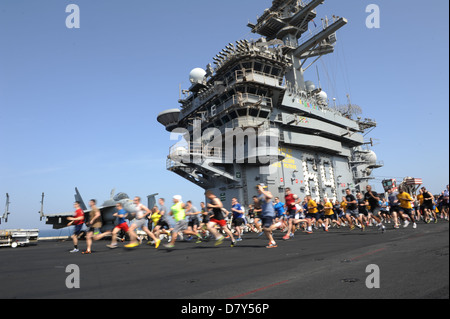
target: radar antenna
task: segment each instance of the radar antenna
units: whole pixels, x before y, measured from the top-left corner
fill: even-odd
[[[44,193],[43,191],[42,195],[40,203],[41,203],[41,207],[39,212],[40,216],[40,220],[41,222],[44,217],[45,217],[44,214]]]
[[[9,195],[7,192],[6,196],[6,200],[5,211],[2,217],[3,218],[0,218],[0,225],[1,223],[1,219],[3,219],[4,219],[5,223],[8,222],[8,217],[10,213],[9,210],[9,206],[10,202],[9,199]]]

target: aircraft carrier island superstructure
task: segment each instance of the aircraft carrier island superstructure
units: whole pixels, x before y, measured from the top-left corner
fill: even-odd
[[[159,114],[158,121],[180,141],[170,149],[166,168],[204,189],[210,189],[227,204],[236,196],[243,205],[251,204],[257,184],[264,183],[273,194],[283,199],[286,187],[302,198],[308,194],[317,199],[326,197],[340,200],[348,186],[352,191],[363,190],[372,178],[372,170],[382,166],[364,138],[368,130],[377,126],[374,120],[357,118],[351,103],[345,107],[329,106],[328,95],[311,81],[305,81],[304,72],[321,57],[334,52],[336,41],[336,31],[347,24],[346,18],[332,16],[330,20],[324,19],[314,32],[308,31],[317,15],[316,9],[324,0],[299,1],[295,0],[274,0],[271,8],[265,10],[255,23],[248,24],[252,32],[261,36],[258,40],[241,40],[227,45],[213,59],[214,66],[209,63],[205,69],[196,68],[191,71],[190,77],[191,87],[180,95],[181,108],[168,110]]]

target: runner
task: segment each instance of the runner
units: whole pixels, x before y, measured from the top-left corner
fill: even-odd
[[[138,246],[136,233],[134,231],[130,231],[126,218],[128,215],[127,211],[123,207],[122,203],[116,203],[117,212],[112,215],[118,218],[117,224],[112,232],[112,238],[111,243],[106,246],[112,249],[117,248],[117,234],[121,231],[127,233],[130,238],[130,242],[134,244],[129,244],[124,247],[129,248],[133,248]]]
[[[130,232],[135,232],[135,230],[140,228],[143,231],[148,235],[149,242],[151,237],[155,243],[155,248],[157,249],[161,242],[159,238],[156,238],[155,234],[149,230],[148,225],[148,221],[147,216],[153,214],[150,210],[140,202],[142,198],[136,196],[133,201],[136,207],[137,211],[133,213],[135,217],[133,220],[129,229]],[[135,239],[130,242],[130,244],[124,246],[128,248],[138,247],[139,243],[135,235]]]
[[[338,218],[333,209],[335,209],[334,208],[333,204],[329,201],[327,197],[325,197],[324,200],[324,211],[325,209],[324,218],[324,229],[327,233],[329,231],[329,227],[330,223],[337,223],[340,227],[340,221],[339,223]]]
[[[358,211],[361,218],[360,220],[361,224],[361,229],[363,232],[366,228],[366,225],[368,225],[368,220],[367,222],[368,214],[368,209],[367,211],[368,202],[365,201],[362,194],[359,191],[356,196],[358,204]]]
[[[432,219],[433,217],[436,224],[438,222],[438,218],[436,213],[434,209],[434,202],[433,204],[434,197],[425,187],[421,187],[421,192],[423,196],[423,204],[424,214],[427,218],[428,217],[427,221],[431,221],[431,217]]]
[[[259,194],[258,199],[261,204],[262,210],[261,216],[262,224],[263,229],[266,236],[269,240],[269,244],[265,248],[276,248],[277,245],[273,237],[273,231],[277,226],[273,223],[275,216],[275,210],[272,201],[273,196],[272,196],[271,192],[264,190],[268,188],[263,184],[258,184],[257,189]]]
[[[186,207],[185,210],[188,222],[188,231],[192,232],[196,234],[197,234],[197,239],[196,243],[200,243],[201,241],[200,235],[198,234],[200,223],[199,216],[201,215],[201,211],[198,211],[198,209],[192,205],[192,201],[188,200],[186,203]]]
[[[242,241],[242,237],[244,221],[244,217],[245,211],[239,203],[237,199],[238,198],[233,198],[231,204],[232,204],[232,208],[231,209],[233,217],[233,221],[232,222],[235,227],[237,235],[236,241]]]
[[[417,228],[417,224],[416,223],[413,215],[412,214],[412,202],[414,201],[411,196],[407,193],[403,187],[399,187],[399,193],[397,197],[400,202],[400,211],[404,214],[408,216],[409,218],[413,223],[413,229]],[[408,227],[409,223],[411,222],[406,219],[405,218],[404,228]]]
[[[297,209],[296,207],[296,203],[298,199],[297,195],[293,194],[290,188],[286,188],[285,193],[285,204],[286,210],[285,215],[287,227],[287,232],[285,236],[284,235],[283,240],[287,240],[291,238],[291,234],[293,234],[295,230],[293,223]]]
[[[380,215],[381,208],[379,195],[374,191],[373,191],[371,186],[367,184],[366,188],[366,192],[364,198],[369,204],[370,208],[369,212],[372,218],[377,222],[377,226],[379,230],[381,230],[383,234],[384,233],[386,228],[385,227],[382,222]]]
[[[165,235],[169,238],[169,243],[171,240],[171,235],[174,225],[173,218],[169,215],[167,207],[165,205],[165,199],[161,197],[158,201],[160,206],[159,207],[159,213],[161,217],[160,218],[158,222],[155,226],[153,230],[153,231],[155,235],[159,240],[162,232]]]
[[[182,232],[183,234],[196,236],[197,238],[201,239],[200,234],[188,230],[188,223],[185,218],[186,216],[185,211],[186,205],[182,202],[182,198],[180,195],[176,195],[173,197],[173,201],[174,205],[171,208],[170,214],[174,219],[176,223],[174,228],[172,232],[171,241],[169,244],[165,245],[166,248],[170,249],[174,248],[176,240],[178,236],[178,233]]]
[[[307,228],[306,233],[311,234],[312,234],[312,224],[316,222],[317,220],[317,215],[318,211],[317,207],[317,203],[312,199],[311,195],[307,195],[305,199],[306,199],[307,204],[308,212],[306,215],[307,224]]]
[[[91,254],[92,252],[92,245],[93,239],[97,241],[97,237],[95,237],[100,235],[100,229],[102,226],[102,222],[100,210],[97,208],[96,204],[96,200],[92,199],[89,201],[89,205],[91,209],[89,213],[89,220],[86,224],[89,228],[86,235],[86,241],[87,247],[86,251],[82,252],[82,254]]]
[[[392,217],[394,221],[394,228],[397,229],[400,227],[399,217],[400,211],[398,196],[398,192],[394,191],[392,188],[388,190],[388,196],[389,208],[390,206],[389,212]]]
[[[210,233],[215,237],[216,241],[215,246],[219,245],[223,243],[224,237],[223,235],[219,234],[215,227],[216,225],[220,226],[223,231],[230,237],[232,242],[231,247],[235,247],[235,241],[233,235],[227,226],[226,223],[223,212],[222,211],[223,205],[219,198],[216,197],[212,192],[208,190],[205,194],[206,198],[211,202],[207,204],[208,208],[212,209],[213,216],[211,217],[209,223],[208,221],[207,227]]]
[[[79,252],[78,245],[78,237],[81,233],[84,222],[84,213],[82,209],[80,208],[80,204],[77,200],[74,204],[75,211],[73,217],[67,217],[67,221],[68,219],[70,221],[67,226],[70,226],[75,225],[73,233],[71,237],[73,241],[74,248],[70,252],[70,253],[74,253]]]

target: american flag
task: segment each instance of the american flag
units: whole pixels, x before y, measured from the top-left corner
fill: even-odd
[[[410,178],[406,180],[406,184],[409,185],[421,185],[423,182],[424,181],[420,178]]]

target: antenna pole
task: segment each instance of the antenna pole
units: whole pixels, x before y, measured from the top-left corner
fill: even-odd
[[[43,209],[44,207],[44,193],[43,191],[42,196],[40,204],[41,202],[41,208],[39,214],[40,212],[40,221],[42,221],[42,220],[44,216],[45,218]]]

